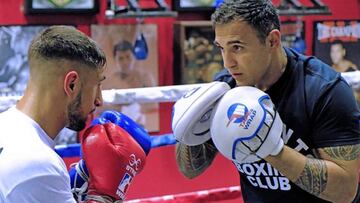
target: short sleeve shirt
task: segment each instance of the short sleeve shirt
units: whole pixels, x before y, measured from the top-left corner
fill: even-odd
[[[50,202],[55,203],[72,203],[76,202],[71,193],[69,176],[65,165],[62,159],[58,156],[54,150],[54,142],[42,129],[35,121],[15,108],[12,108],[0,114],[0,193],[0,202],[5,203],[46,203]]]

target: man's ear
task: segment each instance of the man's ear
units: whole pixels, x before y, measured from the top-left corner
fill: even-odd
[[[281,34],[279,30],[277,29],[275,29],[271,31],[270,32],[268,35],[266,44],[267,43],[268,43],[270,48],[278,47],[281,46]]]
[[[64,80],[64,87],[63,87],[66,94],[69,96],[77,95],[78,90],[80,89],[80,78],[78,72],[74,71],[70,71],[66,73]]]

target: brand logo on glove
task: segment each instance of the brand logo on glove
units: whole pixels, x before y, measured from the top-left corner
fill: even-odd
[[[121,199],[125,199],[125,195],[127,190],[129,186],[132,181],[132,178],[130,174],[126,173],[125,173],[117,189],[116,195],[117,194]]]
[[[136,159],[136,158],[135,154],[131,154],[130,156],[130,160],[129,161],[130,166],[135,168],[135,170],[138,170],[139,165],[141,164],[141,160],[140,159]]]
[[[187,92],[183,95],[183,98],[187,98],[191,96],[201,88],[202,87],[198,87],[196,88],[195,88]]]
[[[3,149],[3,147],[1,147],[0,150],[0,155],[2,153]]]
[[[248,109],[244,104],[236,103],[230,106],[227,111],[227,115],[229,120],[227,124],[227,128],[231,123],[239,124],[239,126],[244,128],[247,129],[248,129],[256,114],[256,111],[252,109],[248,110]]]

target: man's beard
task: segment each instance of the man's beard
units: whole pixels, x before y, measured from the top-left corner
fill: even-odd
[[[68,128],[75,131],[79,131],[83,130],[86,126],[87,116],[84,116],[82,111],[80,108],[82,101],[82,94],[81,90],[78,95],[76,97],[74,101],[69,104],[67,110],[68,108],[69,125],[66,127]]]

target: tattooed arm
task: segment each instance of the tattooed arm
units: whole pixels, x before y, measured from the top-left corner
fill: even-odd
[[[286,146],[278,156],[269,156],[265,159],[276,168],[284,175],[301,188],[310,193],[321,198],[329,201],[342,203],[351,202],[355,197],[357,190],[358,181],[360,145],[350,145],[346,146],[330,147],[316,150],[317,158],[313,158],[307,157]]]
[[[211,139],[209,141],[203,144],[195,146],[189,146],[179,143],[176,144],[176,158],[177,164],[180,170],[187,178],[191,179],[196,177],[206,170],[211,164],[217,153],[217,151]]]

